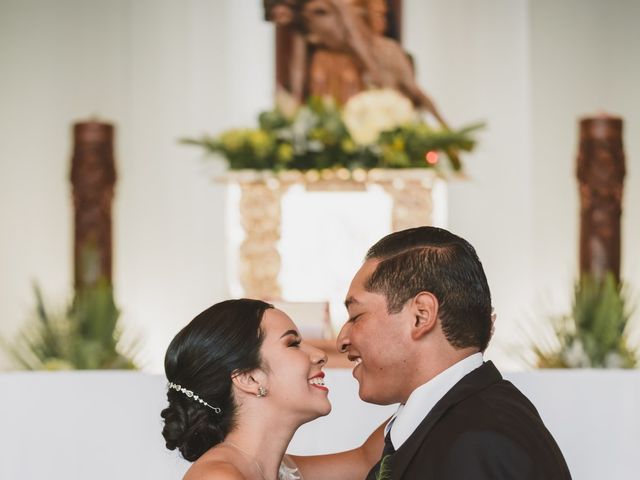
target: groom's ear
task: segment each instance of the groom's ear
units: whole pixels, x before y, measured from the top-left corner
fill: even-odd
[[[437,298],[431,292],[421,292],[412,299],[412,305],[414,320],[411,330],[411,335],[412,339],[416,340],[420,339],[432,331],[433,331],[437,324],[439,305]]]
[[[234,372],[231,377],[232,382],[235,388],[243,392],[253,396],[257,395],[259,387],[264,384],[261,380],[263,373],[260,369],[256,369],[246,372]]]

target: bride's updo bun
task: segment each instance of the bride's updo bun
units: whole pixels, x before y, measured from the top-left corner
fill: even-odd
[[[169,406],[160,412],[165,424],[162,431],[168,450],[178,449],[186,460],[194,461],[209,449],[222,441],[233,427],[236,407],[232,395],[232,374],[256,369],[261,366],[260,349],[263,338],[260,325],[264,313],[272,305],[258,300],[240,299],[225,301],[212,306],[197,316],[175,336],[168,348],[165,358],[165,372],[169,382],[189,392],[191,396],[174,388],[169,388],[167,394]]]

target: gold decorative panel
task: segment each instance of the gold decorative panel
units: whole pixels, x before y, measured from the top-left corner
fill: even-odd
[[[240,247],[239,258],[239,277],[245,296],[254,298],[281,299],[281,291],[278,280],[281,261],[277,247],[281,231],[281,199],[291,185],[300,184],[308,191],[366,191],[370,185],[379,185],[392,199],[392,213],[391,224],[394,231],[433,223],[433,187],[438,177],[431,170],[353,170],[335,170],[300,172],[288,171],[277,173],[269,171],[232,171],[216,179],[220,182],[239,185],[241,194],[239,205],[241,224],[246,235]]]

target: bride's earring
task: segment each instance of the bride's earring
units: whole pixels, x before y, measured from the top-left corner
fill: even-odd
[[[258,388],[258,392],[256,395],[256,397],[264,397],[266,396],[268,392],[266,388],[262,386],[259,386]]]

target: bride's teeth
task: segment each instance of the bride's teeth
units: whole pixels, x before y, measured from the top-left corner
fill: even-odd
[[[310,384],[324,386],[324,382],[323,379],[319,378],[313,378],[309,380],[309,382]]]

